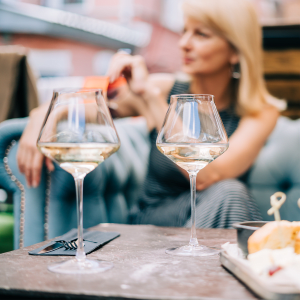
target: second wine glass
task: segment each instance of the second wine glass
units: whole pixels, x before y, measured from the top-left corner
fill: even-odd
[[[191,237],[188,245],[176,248],[167,249],[166,253],[174,255],[189,256],[205,256],[217,254],[219,251],[203,246],[199,245],[196,233],[196,215],[195,211],[196,193],[196,178],[198,172],[226,151],[228,147],[228,138],[219,114],[214,103],[214,97],[211,95],[203,95],[188,94],[184,95],[173,95],[161,130],[158,135],[156,144],[159,151],[179,166],[188,172],[190,178],[191,198]]]
[[[101,163],[120,148],[120,141],[101,91],[96,89],[62,89],[54,91],[52,100],[38,139],[37,146],[43,154],[58,163],[61,168],[68,172],[74,177],[76,189],[78,232],[78,246],[76,255],[76,259],[66,261],[49,266],[49,270],[57,273],[74,274],[84,274],[101,272],[111,268],[113,264],[109,262],[87,259],[84,249],[83,238],[83,181],[86,175],[93,170]]]

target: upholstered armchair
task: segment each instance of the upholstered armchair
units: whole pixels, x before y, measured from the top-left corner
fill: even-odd
[[[14,248],[33,244],[62,234],[72,228],[77,227],[75,186],[72,176],[63,170],[56,164],[53,173],[49,173],[43,168],[41,182],[37,188],[27,188],[25,176],[19,172],[16,160],[18,141],[29,119],[22,119],[11,119],[0,124],[0,182],[5,189],[13,193],[15,222],[14,233]],[[146,123],[143,118],[129,118],[115,121],[115,125],[121,140],[121,148],[85,178],[84,183],[84,227],[90,227],[100,223],[127,223],[129,210],[133,207],[137,200],[138,191],[145,176],[149,151],[149,143]],[[100,182],[99,186],[94,182]]]

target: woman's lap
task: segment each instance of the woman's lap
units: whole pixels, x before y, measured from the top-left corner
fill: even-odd
[[[142,210],[135,213],[132,219],[132,223],[137,224],[150,224],[158,226],[173,226],[175,227],[184,226],[185,223],[190,213],[190,195],[185,193],[180,195],[180,197],[175,198],[171,197],[167,197],[163,199],[159,205],[149,206]]]
[[[221,181],[202,191],[196,192],[196,226],[203,228],[230,228],[234,222],[257,220],[262,219],[253,199],[250,194],[245,184],[235,179]],[[170,197],[162,200],[164,202],[156,206],[149,206],[143,210],[138,212],[134,219],[134,223],[143,224],[151,224],[159,226],[190,226],[191,223],[189,219],[191,210],[190,199],[190,192],[186,191],[175,198]]]
[[[257,220],[261,220],[261,216],[255,203],[246,185],[240,181],[235,179],[232,179],[219,182],[207,189],[197,196],[196,215],[196,227],[203,228],[231,228],[233,223],[237,222]],[[190,219],[186,222],[185,226],[189,227],[191,223]],[[209,199],[213,199],[213,201],[209,201]]]

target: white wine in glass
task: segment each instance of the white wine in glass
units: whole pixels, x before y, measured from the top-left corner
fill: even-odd
[[[186,144],[182,143],[166,144],[161,144],[157,144],[157,147],[161,153],[162,153],[175,163],[180,167],[188,172],[197,172],[202,169],[208,164],[214,160],[228,149],[228,144],[220,145],[208,144],[204,143]]]
[[[86,175],[93,170],[101,163],[120,148],[120,141],[104,99],[101,90],[95,89],[62,89],[55,91],[37,142],[37,146],[43,154],[53,160],[62,168],[74,177],[76,189],[78,227],[78,245],[76,255],[76,259],[69,260],[49,266],[48,269],[54,272],[68,274],[88,274],[100,272],[107,270],[113,267],[113,263],[103,261],[87,259],[84,249],[83,238],[83,181]]]
[[[196,177],[198,172],[225,152],[229,146],[227,135],[218,112],[215,106],[213,96],[211,95],[201,95],[189,94],[185,95],[175,95],[171,96],[171,101],[162,128],[159,132],[156,143],[158,150],[180,167],[188,172],[190,178],[191,196],[191,221],[192,221],[190,241],[188,245],[176,248],[167,249],[166,253],[173,255],[190,256],[202,256],[215,255],[219,251],[203,246],[199,245],[196,233],[196,228],[195,223],[196,217],[195,212],[196,190]]]
[[[68,172],[72,175],[78,177],[80,173],[85,176],[88,173],[92,171],[101,163],[107,158],[119,149],[120,145],[119,144],[99,143],[79,143],[75,144],[69,143],[39,143],[38,147],[43,154],[53,160],[57,162],[61,168]]]

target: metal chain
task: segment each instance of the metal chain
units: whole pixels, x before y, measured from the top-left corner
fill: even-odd
[[[10,152],[12,147],[17,143],[14,139],[9,146],[7,148],[5,152],[5,156],[3,160],[5,169],[11,180],[12,181],[16,184],[19,189],[21,193],[20,214],[19,240],[19,248],[23,248],[24,246],[24,236],[25,214],[25,188],[23,184],[13,175],[11,170],[8,164],[8,156]],[[47,171],[47,175],[45,197],[45,205],[44,228],[44,239],[47,240],[49,235],[49,228],[48,224],[49,220],[49,212],[50,194],[51,178],[50,173],[51,172]]]
[[[49,236],[49,212],[50,196],[51,178],[51,172],[47,170],[46,188],[45,194],[45,205],[44,228],[44,240],[48,240]]]
[[[16,178],[12,173],[12,172],[8,164],[8,156],[11,149],[16,143],[14,139],[9,146],[7,148],[5,152],[5,156],[3,160],[5,169],[11,180],[12,181],[16,184],[19,189],[21,193],[20,213],[20,218],[19,237],[19,248],[23,248],[24,246],[24,233],[25,217],[24,219],[25,213],[25,189],[23,184],[18,180]]]

